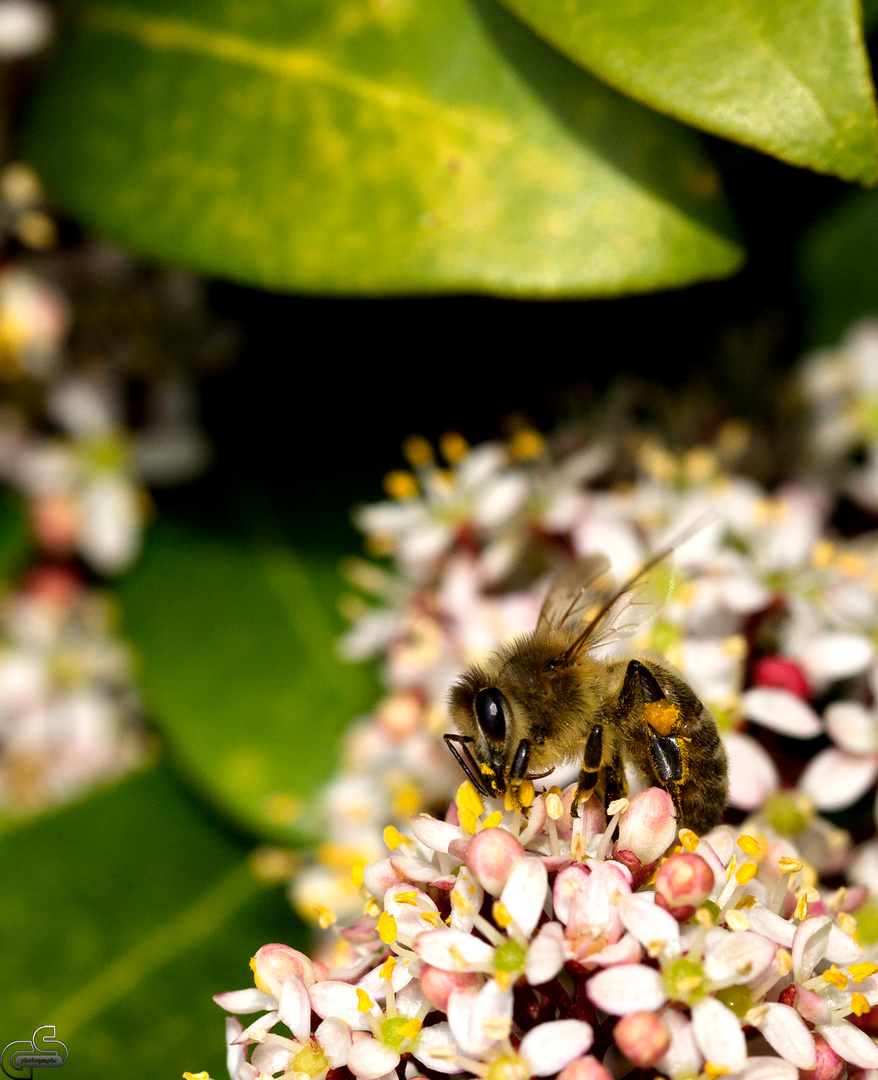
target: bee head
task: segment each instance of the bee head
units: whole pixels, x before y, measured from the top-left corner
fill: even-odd
[[[529,751],[529,742],[515,737],[515,716],[508,698],[482,671],[475,669],[466,673],[452,688],[449,699],[452,718],[461,734],[446,736],[446,741],[471,781],[483,794],[494,796],[503,795],[510,781],[521,780],[526,773]],[[463,757],[456,747],[463,749]]]

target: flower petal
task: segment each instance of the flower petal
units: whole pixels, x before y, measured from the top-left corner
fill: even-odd
[[[303,1041],[311,1036],[311,1006],[308,993],[301,979],[295,976],[290,976],[283,982],[278,1010],[279,1019],[290,1029],[297,1040]]]
[[[781,734],[788,735],[802,739],[810,739],[821,733],[823,725],[817,713],[799,697],[788,690],[776,687],[755,687],[745,692],[741,699],[741,708],[747,718]]]
[[[622,1016],[630,1012],[641,1010],[654,1011],[666,1002],[667,997],[661,973],[642,964],[621,964],[604,970],[592,976],[588,981],[586,991],[589,998],[597,1007],[612,1015]]]
[[[213,1000],[224,1009],[230,1013],[241,1014],[270,1010],[276,1007],[277,1003],[275,998],[253,987],[241,990],[222,993],[213,996]]]
[[[765,1003],[765,1012],[757,1027],[770,1046],[783,1058],[798,1068],[809,1070],[816,1066],[816,1051],[813,1037],[801,1016],[790,1006],[778,1003]]]
[[[798,1080],[799,1076],[797,1068],[790,1063],[779,1058],[767,1056],[755,1056],[748,1059],[744,1066],[736,1074],[736,1080]]]
[[[309,997],[313,1011],[324,1020],[334,1017],[344,1021],[354,1030],[369,1031],[369,1024],[365,1014],[359,1010],[359,1000],[357,996],[357,988],[350,984],[331,980],[317,981],[308,991]]]
[[[873,754],[876,749],[876,717],[874,713],[856,702],[840,701],[829,705],[824,714],[828,734],[840,748],[854,754]]]
[[[478,1056],[483,1054],[508,1033],[511,1022],[513,1005],[513,994],[511,989],[501,990],[497,982],[491,978],[476,994],[469,991],[454,991],[449,998],[447,1012],[450,1028],[456,1042],[465,1053]]]
[[[768,970],[777,952],[777,944],[761,934],[745,931],[731,933],[717,928],[709,934],[706,954],[703,963],[705,974],[715,988],[722,988],[751,981]]]
[[[815,967],[825,956],[832,924],[827,916],[814,916],[803,921],[795,930],[792,946],[792,957],[794,977],[797,982],[802,982],[809,978]]]
[[[331,1069],[339,1068],[345,1065],[348,1051],[352,1043],[351,1030],[344,1022],[337,1018],[332,1017],[322,1021],[315,1030],[314,1037],[324,1053]]]
[[[878,755],[865,756],[853,755],[841,750],[831,747],[822,751],[808,764],[801,777],[800,786],[813,801],[818,809],[832,811],[850,806],[870,788],[878,774]]]
[[[545,866],[537,859],[530,857],[521,860],[513,868],[499,898],[514,921],[528,937],[532,934],[543,912],[548,888],[548,876]]]
[[[410,819],[410,823],[413,834],[420,842],[433,851],[447,853],[450,841],[461,838],[461,829],[457,826],[445,821],[440,820],[426,814],[417,814]]]
[[[745,810],[756,810],[762,806],[767,796],[779,788],[780,782],[778,770],[768,753],[750,736],[733,731],[723,734],[723,740],[728,758],[729,780],[729,801],[732,806]]]
[[[490,968],[493,960],[494,950],[489,944],[461,931],[450,929],[441,929],[420,934],[414,942],[413,949],[422,960],[434,967],[447,971],[461,971],[485,969]]]
[[[844,1019],[832,1023],[818,1026],[818,1030],[832,1049],[840,1056],[852,1064],[864,1069],[878,1069],[878,1046],[869,1035]]]
[[[463,1071],[462,1067],[444,1056],[434,1056],[433,1051],[440,1049],[456,1049],[448,1022],[442,1022],[435,1025],[421,1029],[412,1047],[412,1055],[419,1061],[433,1071],[445,1074],[455,1074]]]
[[[400,1060],[400,1055],[398,1051],[371,1037],[366,1037],[354,1042],[348,1052],[346,1064],[349,1070],[361,1080],[376,1080],[397,1067]]]
[[[694,1004],[691,1011],[694,1038],[706,1060],[715,1064],[734,1070],[740,1067],[746,1059],[746,1042],[738,1017],[727,1007],[715,998],[708,996]]]
[[[644,946],[648,948],[655,945],[670,957],[679,955],[680,930],[679,923],[669,912],[659,907],[643,893],[621,897],[618,906],[622,921],[626,929]]]
[[[554,978],[563,967],[565,961],[563,928],[558,922],[550,922],[542,926],[527,951],[525,966],[525,974],[529,985],[537,986],[547,982]]]
[[[583,1021],[568,1019],[543,1023],[532,1029],[523,1037],[519,1051],[529,1065],[533,1076],[546,1076],[556,1073],[589,1049],[593,1042],[593,1032],[591,1026]]]
[[[872,659],[874,652],[871,642],[863,635],[844,632],[829,632],[822,634],[810,635],[798,651],[798,657],[811,681],[818,684],[826,683],[858,674],[866,669]]]
[[[659,1016],[670,1036],[671,1043],[667,1052],[657,1063],[657,1070],[670,1077],[676,1077],[689,1075],[696,1076],[700,1073],[703,1059],[695,1041],[690,1020],[672,1007],[663,1008]]]

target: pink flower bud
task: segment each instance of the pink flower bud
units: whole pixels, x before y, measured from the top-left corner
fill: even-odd
[[[505,829],[498,827],[480,831],[469,841],[466,852],[466,864],[482,886],[493,896],[499,896],[513,868],[525,855],[525,851],[518,839]]]
[[[364,870],[363,883],[368,892],[377,900],[382,901],[388,889],[404,880],[392,865],[391,858],[387,857],[373,862],[367,865]]]
[[[644,866],[653,863],[662,856],[673,841],[676,834],[676,814],[670,794],[659,788],[650,788],[636,794],[630,802],[628,809],[620,816],[617,847],[621,851],[632,851]]]
[[[820,1034],[814,1033],[814,1041],[817,1058],[817,1064],[813,1070],[800,1069],[799,1075],[801,1080],[843,1080],[847,1077],[848,1069],[847,1063],[832,1049]]]
[[[668,911],[680,922],[688,920],[697,908],[708,899],[714,886],[714,873],[708,863],[699,855],[691,852],[680,852],[667,859],[659,868],[656,876],[655,887],[656,904]]]
[[[621,1018],[613,1029],[613,1036],[617,1045],[624,1055],[637,1066],[644,1069],[653,1068],[661,1057],[666,1053],[670,1045],[670,1035],[662,1022],[656,1014],[648,1011],[635,1011]]]
[[[612,1080],[612,1075],[596,1057],[589,1055],[580,1058],[566,1066],[558,1075],[557,1080]]]
[[[606,816],[600,799],[593,797],[579,804],[579,813],[581,820],[581,829],[587,843],[594,836],[603,832],[606,827]],[[574,822],[571,812],[573,799],[578,785],[574,782],[561,793],[562,813],[561,818],[557,820],[555,827],[559,838],[569,843],[573,834]]]
[[[468,990],[477,991],[481,982],[481,976],[475,972],[454,972],[444,971],[427,964],[423,964],[420,973],[420,987],[428,1001],[437,1009],[442,1012],[447,1012],[448,1006],[448,998],[452,992],[460,990],[464,991]]]
[[[259,988],[279,998],[284,981],[292,975],[298,976],[306,988],[310,987],[316,980],[313,966],[309,958],[299,951],[285,945],[273,943],[262,946],[251,960],[251,965]]]
[[[753,674],[753,682],[754,686],[785,689],[806,701],[810,700],[811,694],[811,689],[802,670],[795,662],[788,658],[775,655],[768,655],[760,658],[755,664]]]

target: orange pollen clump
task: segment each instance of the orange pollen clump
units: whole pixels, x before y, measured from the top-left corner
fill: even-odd
[[[665,737],[671,734],[679,717],[679,708],[666,700],[644,704],[644,718],[651,728],[659,735]]]

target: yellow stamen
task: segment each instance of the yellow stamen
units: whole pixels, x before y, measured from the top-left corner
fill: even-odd
[[[384,911],[378,919],[377,927],[379,932],[379,937],[384,944],[393,944],[397,936],[397,926],[395,918],[390,912]]]
[[[509,989],[511,985],[511,977],[510,973],[504,970],[500,970],[495,973],[495,979],[501,991],[505,991]]]
[[[521,782],[518,793],[521,806],[525,808],[529,807],[533,804],[535,797],[535,790],[532,780],[526,779]]]
[[[458,807],[458,814],[461,826],[465,831],[471,835],[475,834],[478,828],[478,816],[468,809]]]
[[[515,803],[512,794],[511,790],[507,789],[504,794],[504,811],[510,812],[516,809]]]
[[[731,879],[738,867],[737,859],[735,855],[733,854],[730,860],[729,864],[727,868],[727,879]]]
[[[855,917],[849,913],[845,912],[841,912],[838,916],[838,921],[842,930],[860,944],[859,939],[858,925]]]
[[[358,1011],[365,1013],[370,1011],[374,1007],[374,1003],[366,992],[358,988],[356,991],[358,1002]]]
[[[394,893],[393,899],[398,903],[411,906],[417,906],[418,892],[415,890]]]
[[[403,837],[393,825],[388,825],[384,830],[384,840],[387,847],[393,851],[397,850],[403,842]]]
[[[799,859],[787,857],[782,857],[778,862],[779,869],[782,874],[790,874],[800,872],[803,868],[803,862]]]
[[[823,981],[834,986],[839,990],[843,990],[847,987],[848,981],[847,977],[841,972],[834,963],[829,970],[822,973],[822,977]]]
[[[390,979],[397,964],[396,958],[390,955],[381,967],[379,974],[382,979]]]
[[[459,432],[453,431],[448,431],[443,434],[439,440],[440,449],[443,456],[449,464],[454,465],[461,461],[469,453],[469,445],[467,441]]]
[[[867,999],[861,992],[856,992],[852,995],[851,1002],[851,1008],[853,1013],[857,1016],[863,1016],[870,1012],[871,1008]]]
[[[371,917],[375,917],[379,915],[381,910],[380,906],[375,899],[370,897],[364,906],[364,915]]]
[[[397,500],[404,500],[416,498],[419,493],[419,486],[415,477],[410,473],[403,470],[395,470],[384,476],[384,488],[388,495]]]
[[[734,931],[745,931],[750,929],[750,922],[746,915],[741,911],[734,909],[726,912],[726,922],[729,928]]]
[[[512,437],[509,444],[512,455],[517,459],[521,461],[535,460],[543,454],[546,445],[543,436],[535,430],[530,428],[524,428],[517,431]]]
[[[358,860],[351,869],[351,881],[353,886],[358,888],[364,884],[364,871],[367,864],[366,864],[365,860]]]
[[[189,1071],[183,1073],[183,1080],[211,1080],[208,1071],[202,1071],[197,1073],[187,1072]]]
[[[695,832],[687,828],[684,828],[679,831],[679,839],[681,844],[687,851],[691,853],[695,851],[699,843],[699,837]]]
[[[420,1020],[415,1018],[411,1018],[397,1029],[398,1034],[407,1039],[414,1039],[417,1035],[422,1025]]]
[[[492,913],[496,925],[502,929],[506,929],[512,922],[512,918],[506,906],[497,900],[493,905]]]
[[[804,920],[808,917],[808,901],[806,892],[802,891],[799,895],[794,913],[795,919]]]
[[[703,981],[701,976],[697,975],[690,976],[678,979],[676,983],[677,988],[682,995],[687,995],[700,987]]]
[[[482,828],[485,829],[495,828],[499,825],[502,819],[502,815],[500,811],[495,811],[488,815],[482,823]]]
[[[464,810],[468,810],[472,815],[479,816],[484,812],[484,805],[480,796],[472,784],[468,781],[464,781],[457,790],[456,801],[459,811]]]
[[[710,1062],[706,1062],[704,1068],[708,1080],[716,1080],[720,1077],[727,1075],[730,1071],[729,1067]]]
[[[618,814],[622,814],[628,809],[630,802],[628,799],[623,797],[613,801],[607,806],[607,816],[612,817]]]
[[[267,994],[271,994],[271,990],[260,977],[256,969],[256,962],[255,957],[251,957],[249,964],[254,976],[254,982],[257,988],[262,992]]]
[[[433,463],[434,459],[434,453],[431,444],[425,437],[418,435],[411,435],[403,443],[403,454],[413,468],[422,468]]]
[[[420,790],[413,784],[407,783],[402,785],[394,792],[394,808],[400,817],[408,819],[419,811],[423,804]]]
[[[563,815],[563,807],[561,797],[557,794],[552,792],[547,795],[545,800],[547,816],[554,821],[559,820]]]
[[[763,849],[759,842],[751,836],[744,834],[739,837],[736,844],[741,848],[744,853],[752,857],[761,858],[763,854]]]
[[[461,892],[452,891],[450,895],[452,906],[458,909],[459,912],[466,914],[470,913],[474,911],[474,905],[463,896]]]
[[[854,983],[858,984],[878,971],[878,965],[871,962],[864,962],[850,965],[849,970]]]
[[[780,975],[787,975],[792,969],[792,959],[790,951],[781,947],[776,954],[775,962]]]
[[[746,884],[754,878],[758,874],[758,869],[755,863],[747,862],[736,871],[735,878],[738,884],[742,885]]]
[[[420,916],[421,919],[430,925],[436,927],[441,920],[441,916],[439,912],[422,912]]]
[[[317,919],[318,924],[321,929],[327,929],[337,921],[337,915],[328,908],[323,905],[316,905],[314,909]]]

